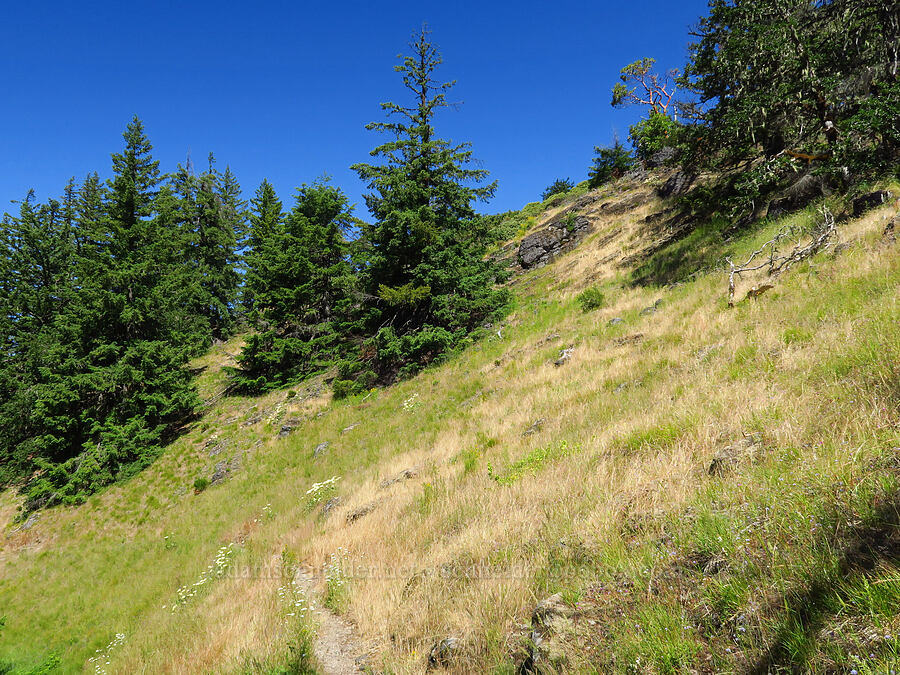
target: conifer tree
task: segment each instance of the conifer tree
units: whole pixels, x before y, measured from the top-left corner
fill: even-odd
[[[424,26],[410,45],[412,52],[395,68],[411,98],[409,106],[393,102],[381,103],[389,121],[370,123],[366,128],[389,134],[393,138],[370,152],[381,164],[358,163],[352,167],[372,190],[364,199],[375,221],[369,233],[369,259],[363,282],[372,302],[377,358],[374,366],[384,380],[399,372],[412,372],[461,340],[463,336],[505,305],[505,294],[493,287],[499,271],[484,257],[489,231],[476,216],[472,202],[492,196],[497,183],[480,185],[488,175],[484,169],[472,168],[472,153],[469,144],[454,144],[438,137],[433,121],[438,111],[448,106],[445,94],[455,83],[441,83],[434,78],[442,60],[437,48],[430,42],[428,29]]]
[[[256,298],[277,283],[275,269],[277,253],[277,238],[282,231],[284,215],[282,202],[278,198],[273,186],[264,178],[250,202],[249,229],[247,240],[248,251],[245,256],[246,273],[242,294],[242,300],[245,308],[249,311],[251,322],[256,322],[258,316]]]
[[[241,368],[235,372],[236,386],[249,391],[258,391],[280,386],[320,371],[333,363],[342,352],[342,335],[351,312],[353,281],[346,238],[351,218],[349,203],[343,192],[323,179],[298,188],[294,207],[286,217],[281,217],[281,208],[269,184],[264,182],[253,201],[255,213],[251,218],[251,237],[254,247],[248,258],[248,285],[252,285],[254,317],[261,331],[249,337],[239,361]]]
[[[30,506],[79,500],[95,490],[148,464],[158,453],[165,434],[191,411],[197,400],[187,371],[183,368],[190,350],[175,339],[185,309],[171,292],[171,275],[177,272],[177,242],[166,236],[156,212],[159,172],[140,121],[136,118],[126,127],[124,152],[113,154],[113,179],[108,182],[100,209],[98,180],[92,176],[83,184],[76,218],[97,218],[83,223],[85,232],[79,233],[80,249],[73,265],[78,301],[67,303],[56,316],[56,325],[61,327],[55,350],[49,350],[43,370],[45,381],[36,391],[34,424],[28,441],[36,450],[32,458],[38,471],[27,486]]]

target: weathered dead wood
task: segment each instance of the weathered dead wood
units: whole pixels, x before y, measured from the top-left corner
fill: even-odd
[[[743,264],[737,266],[729,256],[724,259],[730,267],[729,276],[728,307],[734,307],[735,279],[743,274],[766,268],[769,277],[776,276],[794,264],[801,261],[830,246],[836,227],[834,216],[827,207],[822,207],[823,221],[815,227],[808,236],[792,227],[782,227],[774,237],[752,253]],[[796,237],[796,241],[789,253],[784,254],[779,251],[779,245],[784,241]],[[751,290],[747,297],[756,297],[774,286],[770,284],[763,284]],[[766,257],[763,262],[756,262],[762,257]],[[802,243],[809,235],[809,241]]]

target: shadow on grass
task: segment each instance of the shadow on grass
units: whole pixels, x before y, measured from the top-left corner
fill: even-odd
[[[872,575],[879,563],[900,563],[900,494],[895,493],[891,498],[877,508],[869,520],[854,527],[847,535],[847,543],[833,573],[823,575],[780,599],[780,605],[789,609],[770,647],[747,671],[750,675],[765,675],[772,672],[807,672],[805,656],[813,652],[820,632],[841,602],[842,590],[855,581],[861,581]]]

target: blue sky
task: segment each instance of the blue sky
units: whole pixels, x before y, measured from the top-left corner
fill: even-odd
[[[472,2],[304,2],[169,1],[144,2],[47,0],[5,3],[0,26],[0,211],[17,209],[9,202],[33,187],[41,200],[58,195],[71,175],[79,179],[94,169],[109,178],[111,153],[121,149],[123,128],[135,113],[143,120],[163,171],[171,171],[190,154],[198,167],[214,151],[222,169],[229,164],[249,196],[266,176],[289,206],[294,187],[326,173],[346,191],[364,219],[363,185],[348,166],[363,160],[381,139],[363,125],[381,118],[380,101],[404,102],[402,85],[393,67],[414,31],[426,20],[444,57],[441,77],[458,82],[448,98],[463,105],[440,113],[436,123],[440,137],[472,143],[475,156],[500,184],[494,200],[479,208],[489,213],[514,209],[536,199],[555,178],[585,179],[594,145],[610,143],[616,131],[624,140],[640,109],[614,110],[609,105],[610,91],[622,65],[652,55],[662,69],[684,64],[689,27],[706,11],[706,0],[638,0],[625,4],[602,2]]]

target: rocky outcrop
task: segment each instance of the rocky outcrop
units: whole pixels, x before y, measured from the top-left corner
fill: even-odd
[[[889,201],[893,196],[891,192],[887,190],[880,190],[863,195],[853,200],[852,204],[854,216],[860,216],[866,211],[881,205]]]
[[[561,594],[557,593],[541,601],[534,610],[531,623],[530,652],[518,671],[523,674],[558,672],[565,669],[566,661],[565,642],[575,634],[576,609],[564,601]]]
[[[415,467],[405,469],[393,477],[382,480],[379,486],[380,489],[385,489],[397,483],[403,482],[415,478],[418,474],[418,469]]]
[[[657,193],[662,198],[667,198],[681,195],[687,192],[691,187],[696,179],[696,175],[683,171],[675,171],[666,181],[663,185],[658,188]]]
[[[743,461],[751,461],[763,450],[762,434],[754,433],[744,437],[736,442],[717,451],[714,456],[708,470],[710,475],[719,475],[732,468]]]
[[[362,518],[372,512],[378,507],[379,503],[378,501],[373,501],[356,508],[349,512],[346,517],[346,523],[351,524]]]
[[[517,255],[518,261],[522,268],[527,269],[541,267],[547,264],[560,254],[571,249],[592,231],[591,221],[583,216],[574,216],[552,222],[545,229],[527,236],[521,242]]]

